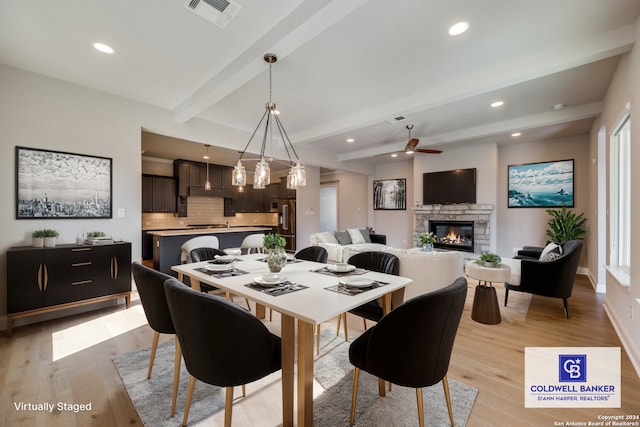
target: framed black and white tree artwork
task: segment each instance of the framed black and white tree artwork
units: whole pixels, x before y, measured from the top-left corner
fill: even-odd
[[[406,178],[399,179],[377,180],[373,181],[373,204],[374,210],[406,210]]]
[[[67,219],[112,218],[112,158],[16,146],[16,219]]]

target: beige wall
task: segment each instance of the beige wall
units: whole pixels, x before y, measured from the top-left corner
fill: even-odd
[[[367,175],[345,172],[337,172],[339,173],[323,174],[320,178],[321,182],[338,181],[338,186],[337,190],[338,196],[338,229],[343,230],[347,228],[354,228],[374,225],[369,222],[369,213],[372,209],[372,205],[369,202],[371,190],[369,185],[370,179]]]
[[[635,101],[640,99],[640,47],[636,44],[630,53],[625,54],[621,60],[605,97],[603,114],[593,125],[590,137],[590,149],[593,157],[597,157],[598,132],[602,125],[606,127],[607,140],[628,104],[630,108],[631,120],[631,161],[632,165],[631,178],[631,219],[631,269],[629,281],[630,286],[624,286],[611,274],[606,275],[606,297],[605,308],[640,376],[640,271],[638,267],[640,259],[640,198],[637,190],[640,180],[640,150],[640,112]],[[590,254],[589,265],[592,270],[597,269],[597,254]],[[636,24],[636,40],[640,40],[640,18]],[[608,244],[606,250],[606,258],[608,263]],[[608,167],[608,159],[598,159],[598,161],[606,161]],[[592,242],[589,247],[595,247]],[[592,204],[592,209],[597,205]]]
[[[0,142],[0,180],[4,183],[0,188],[0,197],[6,204],[0,211],[0,222],[2,229],[0,236],[0,252],[4,254],[9,247],[31,244],[31,234],[35,229],[52,228],[60,232],[58,243],[74,243],[76,236],[84,230],[100,230],[116,238],[132,242],[134,256],[140,254],[141,188],[140,131],[140,105],[125,99],[47,78],[0,65]],[[15,145],[108,157],[113,159],[112,189],[114,218],[110,219],[71,220],[67,219],[15,220]],[[0,267],[0,295],[6,295],[6,256],[2,256]],[[4,325],[7,299],[2,297],[0,301],[0,317]],[[124,209],[124,217],[117,217],[118,209]]]
[[[373,225],[376,232],[387,236],[387,244],[394,247],[403,248],[409,248],[414,245],[413,238],[413,211],[414,201],[413,196],[414,181],[412,160],[404,160],[376,166],[376,180],[405,178],[407,191],[406,210],[379,210],[373,211]],[[372,192],[372,186],[367,190]]]
[[[498,183],[498,231],[499,235],[497,249],[499,254],[507,255],[511,254],[514,248],[526,245],[543,246],[547,239],[546,232],[549,216],[544,208],[507,208],[507,175],[508,165],[570,159],[574,159],[574,212],[584,212],[588,219],[588,226],[591,227],[589,177],[593,165],[590,159],[588,135],[580,137],[576,137],[502,146],[499,150],[499,156],[497,177]],[[581,265],[586,267],[588,248],[584,246]]]

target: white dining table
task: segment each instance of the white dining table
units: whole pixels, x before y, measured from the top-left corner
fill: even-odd
[[[412,282],[409,278],[374,272],[368,272],[356,277],[369,278],[387,284],[352,295],[347,295],[326,289],[339,284],[340,277],[313,272],[327,265],[308,261],[299,261],[287,264],[281,271],[290,282],[306,286],[308,288],[277,296],[253,289],[245,285],[252,283],[255,278],[269,273],[267,263],[260,260],[266,258],[264,254],[239,255],[234,264],[237,269],[247,272],[247,274],[219,278],[196,270],[208,265],[208,261],[173,266],[172,270],[189,277],[193,289],[199,290],[201,282],[214,286],[226,292],[253,300],[257,306],[268,307],[281,313],[282,367],[282,391],[283,427],[294,426],[295,349],[297,344],[297,426],[313,426],[314,331],[316,326],[365,303],[379,298],[383,298],[383,309],[385,313],[390,311],[392,293]],[[295,332],[296,322],[298,330],[297,337]]]

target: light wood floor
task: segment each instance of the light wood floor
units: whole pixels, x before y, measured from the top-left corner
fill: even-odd
[[[41,323],[15,328],[13,339],[0,338],[0,426],[120,426],[141,424],[112,362],[113,355],[150,347],[152,333],[145,320],[141,305],[134,293],[132,307],[126,311],[124,305]],[[503,322],[498,325],[482,325],[470,319],[475,281],[470,280],[467,302],[456,340],[448,376],[478,388],[479,392],[468,422],[468,426],[556,426],[555,422],[580,421],[597,421],[597,415],[640,414],[640,381],[626,354],[622,350],[622,407],[618,409],[525,409],[523,396],[524,368],[524,348],[528,346],[622,346],[602,308],[603,296],[595,293],[585,278],[578,276],[570,303],[571,319],[564,319],[560,300],[520,294],[512,292],[508,308],[502,307],[503,287],[497,286]],[[274,426],[279,424],[281,417],[278,373],[258,385],[248,385],[248,398],[236,400],[233,417],[234,426]],[[53,413],[17,410],[15,405],[20,402],[32,403],[92,403],[92,411],[75,413],[55,409]],[[350,334],[354,336],[362,332],[362,320],[349,316]],[[267,326],[277,332],[279,328],[279,316],[274,312],[274,321]],[[322,327],[335,329],[335,324],[327,323]]]

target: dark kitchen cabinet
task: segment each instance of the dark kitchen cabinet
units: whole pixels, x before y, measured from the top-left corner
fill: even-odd
[[[146,213],[157,212],[176,213],[176,181],[173,177],[169,177],[150,175],[143,175],[142,180],[142,212]]]
[[[246,185],[243,192],[238,191],[237,196],[233,201],[233,204],[235,213],[248,213],[265,212],[264,195],[265,197],[265,189],[261,190],[255,190],[252,185]]]
[[[231,198],[235,196],[235,188],[231,184],[231,167],[213,164],[209,164],[209,170],[207,175],[207,165],[204,163],[179,159],[174,161],[174,176],[177,180],[177,184],[178,194],[176,211],[179,217],[187,217],[187,197],[191,196],[210,197],[218,197]],[[233,216],[230,204],[232,202],[228,202],[228,209],[225,210],[225,216]],[[205,190],[205,185],[208,177],[211,186],[211,190]]]
[[[27,316],[48,312],[124,297],[128,308],[130,304],[131,280],[131,243],[117,243],[93,246],[81,245],[63,245],[53,248],[38,248],[24,247],[10,248],[7,253],[7,335],[11,336],[14,319]]]

